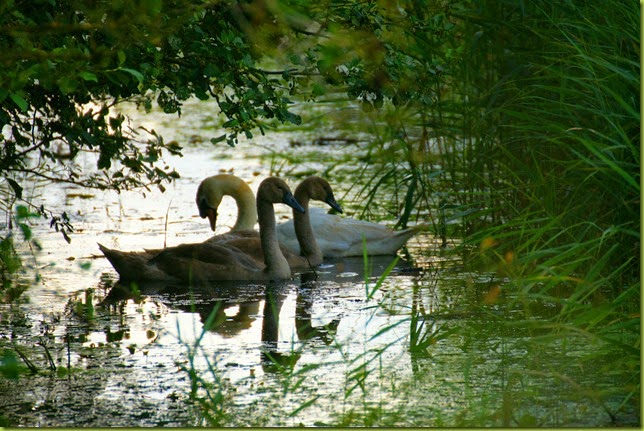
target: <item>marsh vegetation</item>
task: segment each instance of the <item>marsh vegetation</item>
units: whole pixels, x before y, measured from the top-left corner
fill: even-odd
[[[191,81],[172,80],[172,91],[152,87],[149,77],[186,76],[203,66],[196,63],[155,63],[152,71],[130,63],[133,52],[125,50],[119,69],[85,69],[79,82],[92,88],[108,78],[110,88],[155,90],[161,110],[139,100],[148,113],[132,104],[99,111],[107,135],[127,124],[154,137],[132,153],[109,136],[88,153],[84,134],[52,127],[45,138],[70,139],[74,163],[60,163],[52,172],[69,174],[69,181],[52,185],[33,173],[37,166],[64,159],[48,143],[30,164],[15,162],[35,137],[27,116],[14,112],[38,102],[13,87],[1,95],[5,125],[15,113],[21,126],[4,135],[3,163],[6,220],[0,251],[3,275],[1,413],[6,425],[429,426],[640,426],[640,11],[630,3],[481,2],[420,3],[396,8],[383,2],[334,2],[328,8],[292,3],[268,12],[252,1],[242,13],[216,22],[218,40],[235,48],[211,64],[235,64],[240,80],[222,74],[222,95],[210,101],[184,101],[192,91],[205,100],[208,93]],[[121,285],[107,262],[98,258],[97,239],[122,249],[152,248],[205,239],[210,233],[194,207],[194,188],[203,177],[230,169],[256,187],[263,176],[278,175],[292,184],[313,173],[327,178],[348,215],[402,227],[426,222],[431,229],[411,240],[398,257],[328,261],[316,271],[276,285],[257,284],[193,286]],[[192,16],[188,33],[176,28],[166,49],[180,51],[212,11]],[[223,207],[222,231],[234,221],[234,204]],[[145,184],[145,193],[113,191]],[[59,81],[68,95],[80,90]],[[180,118],[161,113],[181,110]],[[284,39],[287,28],[299,36]],[[190,49],[207,49],[196,42]]]

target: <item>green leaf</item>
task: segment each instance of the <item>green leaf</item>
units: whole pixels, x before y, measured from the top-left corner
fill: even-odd
[[[23,188],[14,180],[9,178],[5,178],[14,191],[17,199],[21,199],[22,198],[22,194]]]
[[[19,226],[21,230],[26,241],[29,241],[32,237],[32,232],[30,228],[27,224],[23,223],[20,223]]]
[[[225,134],[224,134],[217,137],[211,139],[210,141],[212,144],[216,144],[220,142],[221,142],[226,139],[227,135]]]
[[[11,92],[10,97],[13,101],[23,112],[27,111],[29,107],[29,103],[21,96],[17,94]]]
[[[18,219],[24,219],[28,217],[29,216],[29,212],[27,207],[23,205],[18,205],[16,208],[16,215]]]
[[[97,76],[94,73],[86,71],[83,71],[79,73],[79,76],[85,80],[86,81],[91,81],[98,82]]]
[[[223,123],[222,127],[227,128],[232,128],[238,126],[239,126],[239,121],[235,119],[233,119]]]
[[[144,75],[140,72],[136,70],[129,68],[121,68],[118,70],[126,72],[132,75],[133,76],[141,83],[144,81]]]
[[[326,94],[326,88],[322,85],[315,83],[317,84],[313,84],[312,89],[312,94],[315,96],[320,96]]]
[[[282,109],[278,110],[281,115],[281,121],[283,122],[287,121],[295,125],[300,125],[302,121],[301,117],[300,116],[282,108]]]
[[[63,77],[57,81],[57,84],[60,90],[63,94],[67,94],[72,93],[77,89],[78,85],[78,81],[69,77]]]
[[[8,349],[4,349],[3,355],[0,361],[0,372],[3,377],[17,380],[19,377],[19,364],[17,359],[12,351]]]

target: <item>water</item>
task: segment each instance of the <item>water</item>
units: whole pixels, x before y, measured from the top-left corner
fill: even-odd
[[[322,170],[330,160],[350,160],[360,148],[340,145],[291,147],[289,141],[309,142],[328,132],[272,134],[234,148],[206,144],[213,121],[206,104],[188,104],[181,118],[152,115],[143,117],[131,112],[142,124],[186,145],[184,156],[166,159],[183,176],[163,193],[157,190],[123,193],[88,191],[67,184],[25,189],[44,200],[49,209],[68,212],[76,230],[71,245],[40,221],[32,225],[43,251],[22,249],[29,276],[39,277],[16,303],[0,305],[0,345],[5,351],[22,352],[39,370],[37,374],[21,374],[19,378],[0,377],[0,414],[14,426],[178,426],[207,425],[203,412],[189,397],[193,383],[187,370],[197,370],[196,397],[221,396],[224,415],[221,424],[236,426],[360,425],[413,426],[605,426],[613,424],[605,409],[617,413],[616,424],[631,425],[640,421],[637,411],[616,408],[625,399],[621,391],[627,371],[606,371],[603,360],[587,361],[588,351],[611,352],[606,346],[580,339],[558,340],[541,339],[531,323],[518,318],[515,326],[502,326],[499,319],[522,315],[521,307],[510,305],[512,297],[493,295],[500,281],[489,274],[465,272],[459,262],[446,257],[433,235],[424,232],[411,240],[390,275],[378,286],[378,279],[394,258],[382,257],[371,259],[367,276],[362,258],[326,262],[315,274],[306,273],[279,284],[214,283],[198,287],[151,284],[136,287],[120,285],[115,272],[101,254],[96,243],[129,251],[204,240],[211,234],[208,223],[198,217],[194,200],[197,183],[209,175],[228,170],[247,180],[255,192],[262,178],[276,171],[288,178]],[[430,340],[428,349],[410,350],[411,315],[420,315],[421,339]],[[219,234],[234,224],[235,210],[233,199],[225,199],[219,212]],[[280,164],[273,155],[282,152],[303,158],[295,164]],[[357,191],[335,183],[336,196],[349,200]],[[537,322],[551,313],[548,304],[539,304],[533,318]],[[278,218],[289,217],[289,208],[276,206]],[[215,320],[209,331],[202,328],[209,316]],[[83,162],[91,169],[92,157]]]

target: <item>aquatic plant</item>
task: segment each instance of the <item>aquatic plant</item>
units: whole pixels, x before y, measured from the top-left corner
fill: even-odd
[[[203,324],[202,330],[192,343],[183,342],[179,324],[177,324],[177,334],[179,341],[186,349],[187,364],[177,364],[181,370],[188,375],[190,383],[190,400],[199,406],[199,421],[204,422],[211,426],[221,426],[227,424],[228,406],[231,388],[226,385],[218,365],[217,358],[211,359],[204,352],[201,341],[215,322],[220,304],[217,304],[210,313]],[[195,362],[198,358],[206,361],[206,374],[199,372]]]
[[[325,70],[348,86],[348,97],[358,97],[366,113],[354,112],[349,131],[368,131],[373,137],[370,144],[362,145],[364,169],[328,171],[330,181],[357,189],[345,195],[359,202],[362,217],[374,217],[371,202],[386,201],[383,210],[402,227],[410,220],[434,221],[437,235],[462,238],[455,249],[468,269],[493,273],[497,280],[484,298],[487,303],[522,312],[520,316],[529,322],[534,304],[556,304],[556,312],[539,325],[552,343],[568,338],[601,344],[608,368],[623,369],[622,404],[606,410],[612,420],[625,403],[638,406],[640,331],[640,203],[639,8],[622,0],[595,4],[572,2],[561,4],[476,1],[438,5],[427,1],[424,9],[412,7],[390,11],[380,5],[347,3],[332,16],[360,35],[359,46],[375,45],[380,48],[368,54],[338,43],[337,51],[320,49],[321,57],[330,63]],[[411,321],[413,346],[428,340],[419,334],[422,320],[417,312]],[[513,312],[496,323],[513,327],[519,318]],[[550,373],[549,377],[574,382],[572,375]],[[405,21],[392,19],[404,9]],[[602,396],[595,400],[603,406]]]

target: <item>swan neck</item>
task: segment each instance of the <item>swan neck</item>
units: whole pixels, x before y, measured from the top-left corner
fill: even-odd
[[[238,213],[237,220],[235,224],[232,229],[232,231],[249,230],[253,230],[256,222],[258,218],[256,207],[255,208],[252,191],[248,197],[250,198],[250,204],[249,202],[246,195],[236,200],[238,208]]]
[[[259,215],[259,224],[261,245],[264,257],[264,262],[266,266],[265,270],[271,278],[290,278],[291,274],[290,267],[279,246],[276,229],[275,214],[273,206],[270,202],[257,200],[257,211]]]
[[[296,193],[300,190],[296,190],[295,198],[302,206],[305,210],[304,214],[297,211],[293,210],[294,226],[296,237],[300,247],[301,255],[308,258],[310,265],[316,266],[322,263],[323,257],[321,250],[315,238],[311,223],[309,208],[309,196],[305,193]]]
[[[253,230],[258,217],[257,209],[254,194],[249,186],[241,179],[234,177],[226,184],[224,193],[232,197],[235,201],[238,209],[237,220],[231,231],[249,230]]]

